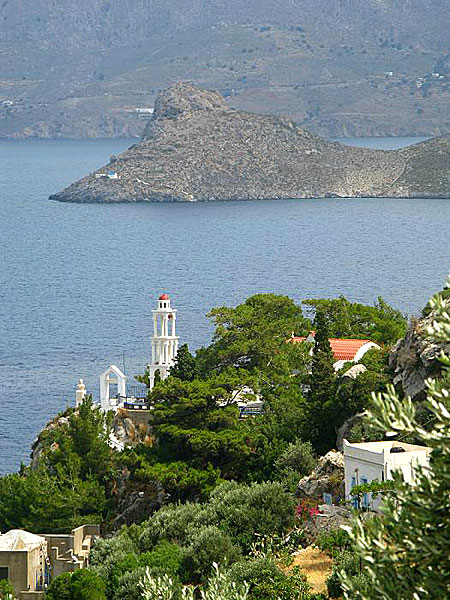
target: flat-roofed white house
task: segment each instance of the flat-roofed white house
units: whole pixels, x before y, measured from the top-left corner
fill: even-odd
[[[428,466],[431,449],[427,447],[395,441],[387,441],[356,443],[351,443],[343,439],[345,479],[345,495],[347,499],[351,499],[350,491],[354,486],[369,483],[375,480],[382,482],[393,478],[393,471],[400,471],[405,482],[415,485],[415,471],[418,465]],[[366,508],[370,506],[376,509],[381,501],[379,496],[372,500],[369,494],[363,494],[362,506]]]

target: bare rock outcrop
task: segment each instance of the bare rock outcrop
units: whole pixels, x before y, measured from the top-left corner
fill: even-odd
[[[118,514],[113,523],[113,529],[116,530],[125,525],[129,526],[134,523],[140,523],[147,519],[163,505],[168,501],[168,496],[159,482],[153,482],[145,484],[130,486],[128,479],[128,474],[124,473],[122,478],[119,482],[116,498]]]
[[[54,200],[76,202],[148,202],[299,198],[401,196],[450,197],[450,137],[424,142],[404,151],[386,151],[349,147],[314,136],[288,119],[239,111],[229,108],[219,93],[203,90],[188,83],[178,83],[171,86],[159,95],[153,115],[140,142],[132,146],[107,165],[50,197]]]
[[[431,341],[426,335],[426,329],[436,317],[432,311],[420,319],[416,319],[412,321],[404,338],[400,339],[391,351],[389,358],[389,366],[394,375],[393,383],[405,396],[409,396],[415,401],[420,401],[424,399],[426,394],[425,380],[429,377],[439,376],[441,369],[441,364],[438,359],[441,351],[450,352],[450,340],[445,344],[438,344]],[[450,290],[444,290],[446,304],[450,307]]]
[[[120,408],[115,414],[112,426],[113,435],[117,438],[116,439],[126,447],[133,447],[141,443],[147,443],[151,444],[153,439],[151,431],[150,416],[146,411],[128,411]]]
[[[331,493],[335,498],[344,496],[344,459],[342,453],[331,450],[326,454],[320,458],[316,467],[309,475],[304,477],[299,481],[296,494],[299,497],[321,498],[324,493]]]
[[[32,444],[30,456],[31,460],[30,465],[32,469],[38,468],[44,448],[44,441],[50,431],[64,427],[66,427],[69,423],[69,418],[65,416],[58,416],[48,422],[44,428],[40,432]],[[56,449],[56,443],[54,448],[50,445],[50,449]]]

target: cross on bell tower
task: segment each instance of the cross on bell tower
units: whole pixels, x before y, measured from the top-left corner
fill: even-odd
[[[155,374],[158,370],[162,380],[168,376],[171,365],[172,366],[178,350],[178,336],[176,336],[176,309],[171,308],[171,304],[170,297],[164,293],[158,298],[158,308],[152,310],[153,316],[154,333],[152,337],[152,361],[148,366],[150,389],[153,389],[155,380]]]

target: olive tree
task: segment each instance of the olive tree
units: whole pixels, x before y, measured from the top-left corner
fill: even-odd
[[[370,422],[380,430],[389,431],[402,437],[413,434],[424,444],[431,448],[429,467],[417,468],[415,485],[408,485],[398,475],[395,481],[395,493],[384,500],[381,514],[368,520],[357,519],[349,532],[369,583],[365,590],[361,590],[346,572],[341,574],[341,582],[346,598],[376,599],[421,600],[450,597],[450,564],[448,550],[450,531],[450,356],[449,348],[450,334],[450,304],[442,294],[437,294],[430,302],[432,317],[428,319],[425,335],[433,344],[440,344],[443,349],[441,353],[442,373],[440,379],[428,379],[426,406],[430,415],[426,428],[417,419],[416,408],[410,398],[401,401],[391,385],[386,392],[373,396],[374,406],[370,413]]]

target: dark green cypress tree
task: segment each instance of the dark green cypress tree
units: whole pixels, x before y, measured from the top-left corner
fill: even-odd
[[[315,332],[315,339],[310,379],[309,406],[311,430],[311,440],[317,453],[322,454],[335,446],[335,436],[333,408],[335,404],[336,388],[336,375],[333,365],[335,361],[329,340],[329,330],[327,318],[322,311],[317,311],[314,322]]]
[[[192,381],[198,377],[198,371],[196,359],[190,352],[187,344],[183,344],[179,349],[173,365],[170,370],[170,375],[184,381]]]

